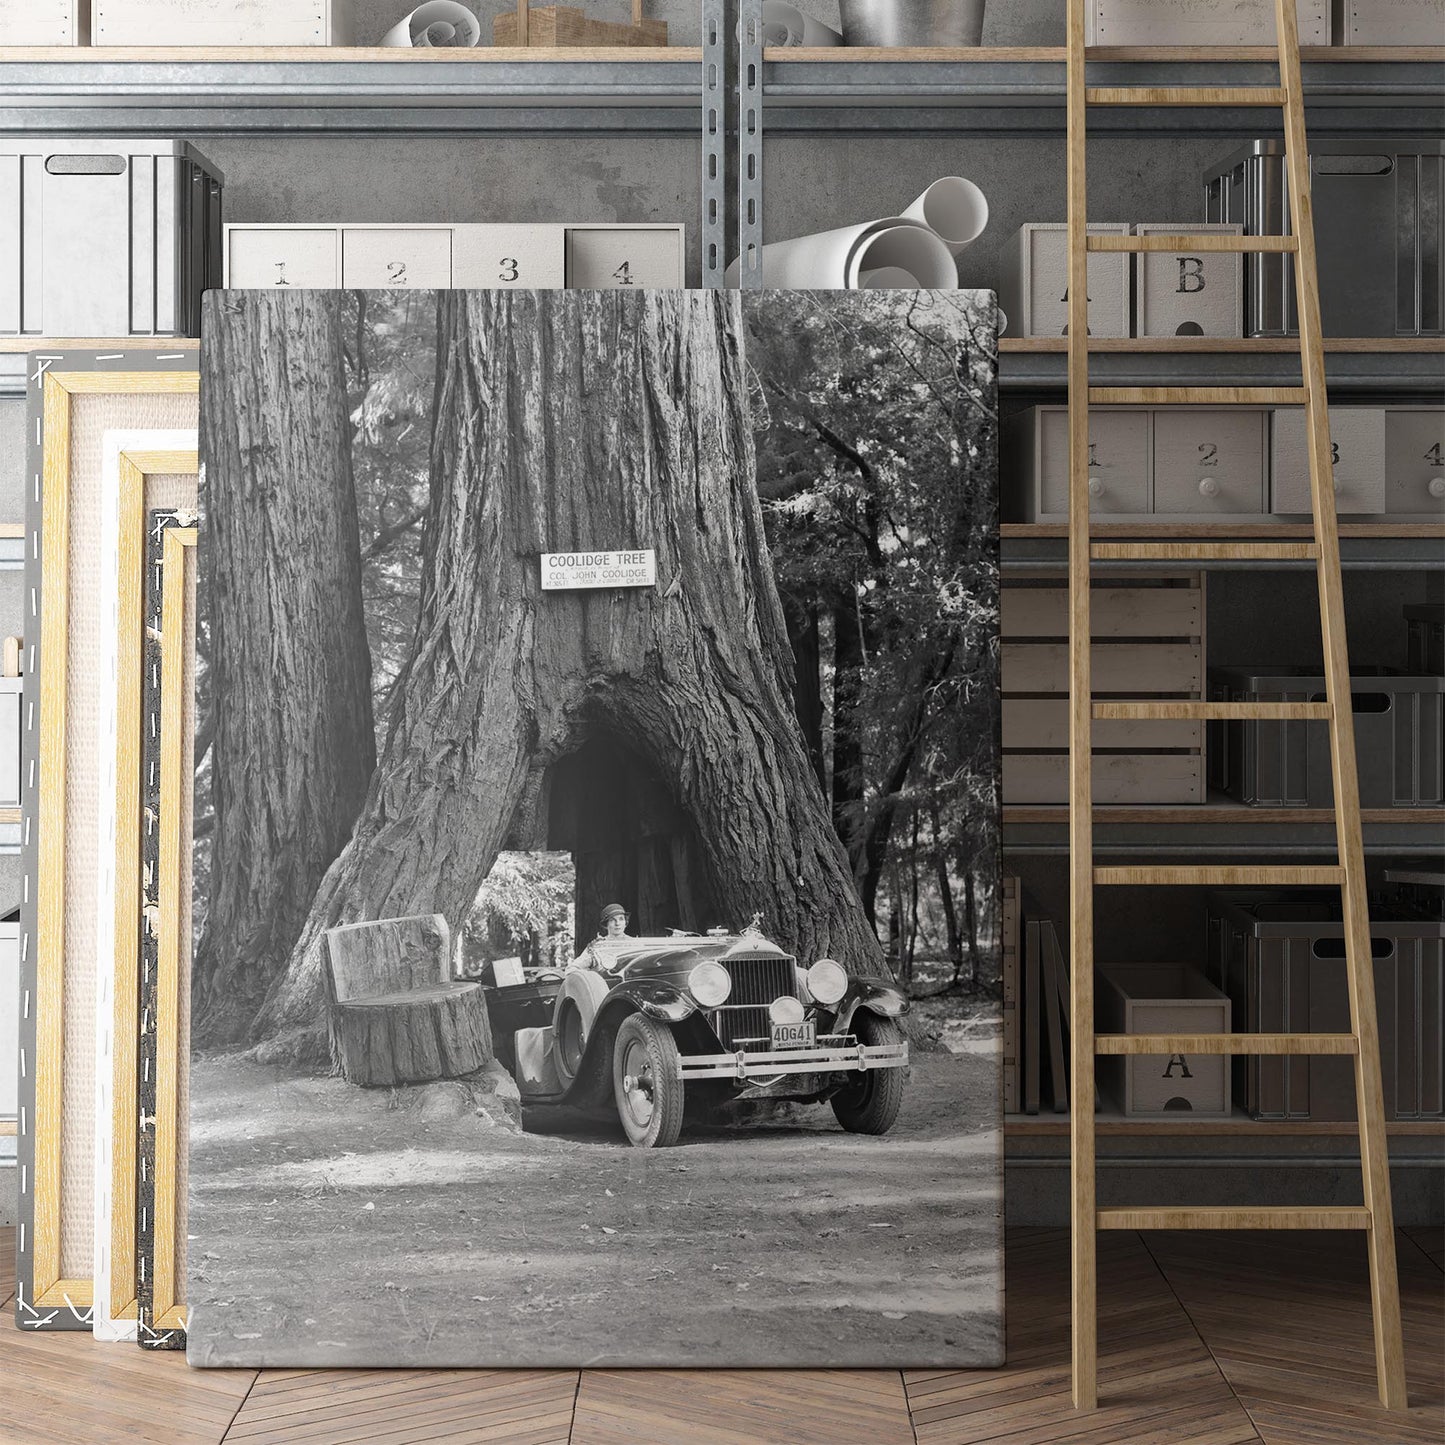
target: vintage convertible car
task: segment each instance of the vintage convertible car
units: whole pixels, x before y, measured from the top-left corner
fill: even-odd
[[[908,1007],[904,993],[883,979],[852,976],[835,960],[823,959],[806,968],[753,928],[740,933],[597,940],[575,966],[545,982],[487,990],[499,1052],[513,1069],[524,1104],[597,1105],[612,1101],[633,1146],[668,1146],[677,1140],[685,1111],[742,1099],[829,1100],[841,1125],[850,1132],[882,1134],[892,1126],[900,1110],[908,1047],[898,1020]]]

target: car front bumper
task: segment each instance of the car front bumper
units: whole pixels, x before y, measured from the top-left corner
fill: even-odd
[[[698,1079],[766,1080],[794,1075],[862,1071],[905,1067],[909,1061],[908,1044],[904,1042],[894,1045],[843,1045],[755,1052],[742,1051],[704,1055],[688,1055],[680,1057],[680,1075],[684,1081]]]

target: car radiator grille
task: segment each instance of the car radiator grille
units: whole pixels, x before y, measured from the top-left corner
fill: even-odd
[[[771,1026],[768,1007],[778,996],[796,993],[794,966],[790,959],[733,957],[721,961],[733,982],[728,1004],[717,1010],[715,1027],[723,1046],[733,1049],[741,1039],[771,1039]]]

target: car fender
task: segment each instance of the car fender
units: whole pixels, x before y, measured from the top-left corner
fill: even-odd
[[[855,1014],[861,1010],[883,1018],[897,1020],[909,1009],[909,1000],[902,990],[884,980],[853,980],[848,993],[842,1001],[835,1022],[836,1032],[849,1033]]]

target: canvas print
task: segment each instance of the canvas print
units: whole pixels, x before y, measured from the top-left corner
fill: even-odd
[[[986,1366],[1002,1362],[996,369],[995,298],[984,292],[618,292],[225,292],[207,296],[202,383],[188,1248],[189,1360],[217,1366]]]

